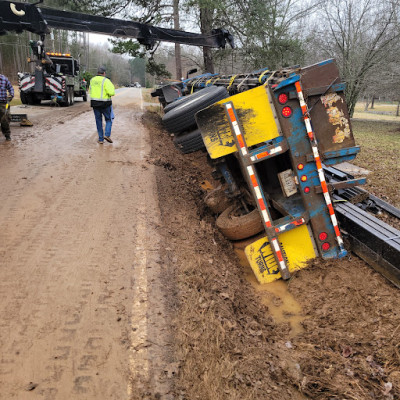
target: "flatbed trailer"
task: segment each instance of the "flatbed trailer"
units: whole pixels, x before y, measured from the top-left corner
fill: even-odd
[[[344,95],[345,85],[341,82],[336,64],[332,59],[308,67],[265,73],[266,80],[264,84],[229,97],[197,113],[196,119],[208,152],[213,160],[233,155],[239,163],[242,174],[253,197],[264,226],[265,236],[248,246],[244,251],[259,282],[269,282],[279,277],[289,279],[292,271],[306,266],[308,260],[316,257],[329,258],[339,258],[347,255],[321,162],[331,165],[353,159],[361,148],[355,145]],[[364,177],[339,183],[341,187],[350,187],[364,183]]]
[[[351,251],[356,254],[388,279],[396,286],[400,288],[400,231],[394,227],[374,216],[373,214],[385,214],[394,220],[400,220],[400,210],[392,205],[378,198],[359,187],[355,187],[350,189],[343,189],[335,190],[332,197],[336,214],[337,214],[341,229],[349,243]],[[324,170],[329,182],[339,182],[345,180],[355,178],[351,175],[343,172],[333,167],[324,168]]]
[[[382,209],[398,218],[400,211],[389,204],[371,195],[359,186],[365,182],[365,178],[355,178],[331,167],[337,164],[354,159],[360,149],[354,141],[344,95],[345,84],[341,81],[334,60],[328,60],[303,69],[297,66],[276,71],[264,69],[247,74],[224,76],[219,74],[199,76],[166,86],[158,94],[171,93],[163,120],[167,122],[175,103],[184,105],[193,97],[199,97],[203,89],[211,86],[226,87],[227,97],[195,114],[204,144],[217,171],[216,175],[228,186],[227,195],[239,205],[231,216],[232,220],[253,210],[242,196],[244,187],[252,193],[252,206],[257,209],[262,220],[265,235],[261,240],[259,236],[244,250],[259,282],[269,282],[281,276],[287,280],[293,270],[305,267],[309,258],[340,258],[346,255],[340,225],[353,251],[397,285],[400,265],[399,232],[363,210],[369,207]],[[348,201],[351,196],[353,200],[368,200],[362,204],[353,205]],[[180,137],[194,135],[176,132],[177,140],[181,142]],[[172,100],[176,93],[183,99],[178,102]],[[238,236],[227,238],[237,240]]]

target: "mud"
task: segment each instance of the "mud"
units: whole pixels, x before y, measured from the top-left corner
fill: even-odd
[[[81,103],[69,108],[31,107],[26,109],[34,126],[26,129],[12,124],[12,142],[0,141],[0,179],[2,187],[0,195],[0,399],[60,399],[134,399],[153,398],[157,394],[168,400],[169,379],[165,370],[169,364],[169,338],[164,309],[164,295],[160,278],[160,243],[157,231],[159,217],[153,167],[144,161],[149,148],[145,130],[140,122],[140,91],[118,92],[114,102],[116,118],[113,128],[113,144],[98,145],[93,114],[88,105]]]
[[[354,256],[335,262],[316,261],[295,275],[288,283],[280,282],[270,286],[257,285],[241,254],[243,243],[234,246],[215,229],[215,218],[203,203],[203,196],[215,186],[204,152],[181,155],[173,145],[171,136],[161,129],[159,114],[147,112],[143,115],[140,90],[120,90],[115,100],[114,144],[97,145],[93,114],[86,103],[54,110],[47,106],[23,109],[35,125],[31,129],[12,125],[12,143],[0,139],[0,227],[0,399],[28,399],[53,400],[76,399],[148,399],[214,400],[223,399],[353,399],[373,399],[392,400],[400,398],[400,298],[398,290]]]
[[[223,238],[215,227],[215,218],[205,206],[202,200],[207,191],[204,182],[210,182],[211,187],[215,186],[203,151],[183,156],[174,147],[170,135],[161,128],[159,115],[150,112],[144,117],[152,138],[151,162],[157,166],[157,183],[163,228],[160,232],[167,251],[164,255],[165,265],[172,261],[174,266],[169,284],[173,286],[174,330],[177,359],[175,397],[182,399],[400,399],[400,314],[400,298],[399,291],[355,256],[349,255],[346,259],[328,262],[315,261],[307,268],[294,275],[288,283],[280,282],[273,287],[257,285],[236,245],[236,251],[231,243]]]

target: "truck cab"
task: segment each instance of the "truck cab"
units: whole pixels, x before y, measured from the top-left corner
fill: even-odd
[[[43,53],[37,50],[37,46],[33,42],[32,46],[36,55],[33,59],[27,60],[35,65],[35,70],[33,74],[27,73],[20,75],[19,85],[22,104],[39,104],[43,100],[52,100],[56,103],[65,106],[73,105],[76,97],[82,97],[83,101],[87,101],[86,86],[86,82],[80,78],[79,73],[80,69],[79,62],[69,54],[50,52]]]

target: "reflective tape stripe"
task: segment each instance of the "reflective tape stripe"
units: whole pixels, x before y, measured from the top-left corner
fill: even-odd
[[[281,146],[277,146],[269,151],[265,151],[256,155],[251,157],[251,161],[254,161],[262,159],[265,157],[278,153],[282,151],[282,147]]]
[[[277,233],[287,230],[285,229],[291,225],[296,226],[300,226],[304,224],[305,223],[305,219],[303,218],[296,220],[286,224],[278,228],[275,228],[275,230]]]
[[[253,192],[257,199],[264,223],[267,228],[271,228],[272,226],[271,220],[267,208],[255,171],[252,165],[247,165],[246,168],[249,179],[253,187]],[[244,156],[248,154],[248,150],[234,111],[232,103],[225,103],[228,118],[231,126],[237,139],[237,144],[239,145],[241,152]],[[279,243],[276,238],[269,238],[273,245],[273,247],[271,246],[278,261],[280,270],[282,273],[287,270],[287,267],[280,249]],[[281,150],[281,147],[277,147],[277,149]],[[276,153],[279,150],[275,150]]]
[[[279,263],[281,270],[286,270],[287,268],[283,258],[283,256],[278,243],[277,239],[273,238],[275,239],[272,239],[272,243],[279,261]]]
[[[248,175],[249,173],[250,180],[253,186],[255,194],[256,194],[257,200],[260,206],[261,212],[264,222],[267,227],[271,227],[272,225],[270,219],[266,210],[267,208],[265,203],[256,177],[252,166],[248,166],[247,169]]]
[[[313,155],[315,161],[322,190],[325,202],[327,206],[330,217],[334,230],[336,237],[337,242],[339,246],[340,250],[344,251],[344,245],[338,225],[337,219],[333,208],[331,199],[329,193],[328,187],[326,182],[320,157],[317,145],[316,139],[313,132],[310,119],[308,113],[307,105],[305,102],[300,82],[298,80],[295,84],[299,102],[302,110],[305,125],[310,141],[312,147]]]
[[[105,77],[102,82],[101,91],[101,93],[100,98],[103,99],[103,96],[104,84],[107,78]]]

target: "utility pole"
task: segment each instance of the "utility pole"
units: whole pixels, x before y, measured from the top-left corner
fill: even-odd
[[[200,25],[201,33],[205,35],[211,35],[212,25],[212,16],[213,10],[206,8],[200,8]],[[203,46],[203,54],[204,66],[205,72],[214,73],[214,66],[211,48]]]
[[[176,74],[176,78],[180,80],[182,76],[181,52],[181,48],[179,43],[175,43],[175,52]],[[180,29],[179,12],[179,0],[173,0],[173,9],[174,27],[175,31]]]

